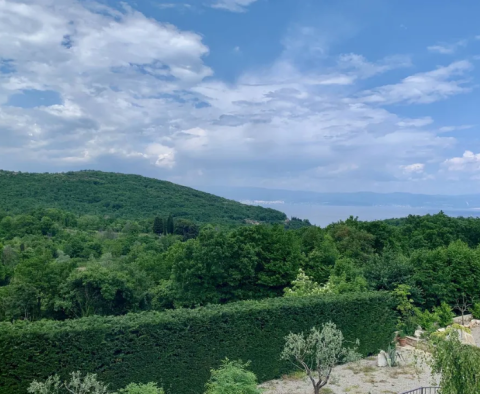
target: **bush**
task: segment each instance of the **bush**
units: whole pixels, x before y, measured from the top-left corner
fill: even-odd
[[[446,302],[442,302],[440,306],[434,308],[434,312],[437,316],[440,327],[446,327],[452,324],[453,323],[453,319],[455,315],[452,310],[452,309]],[[480,309],[480,304],[479,307]]]
[[[202,393],[210,375],[210,369],[218,367],[225,357],[251,361],[251,369],[262,382],[292,371],[291,363],[280,360],[285,337],[290,332],[299,333],[332,320],[342,331],[348,343],[360,339],[359,352],[366,356],[388,346],[395,328],[394,302],[390,294],[378,292],[314,297],[275,298],[258,301],[246,301],[189,310],[184,309],[162,312],[148,312],[115,317],[94,316],[63,322],[51,321],[0,323],[0,394],[22,394],[33,379],[44,379],[56,373],[64,380],[70,371],[82,370],[94,373],[113,390],[117,390],[132,382],[143,383],[154,381],[168,393]]]
[[[206,394],[261,394],[261,390],[257,386],[257,379],[254,373],[247,370],[248,364],[244,364],[240,361],[231,361],[227,359],[222,362],[221,367],[217,370],[212,369],[210,381],[206,384]]]
[[[480,319],[480,303],[475,303],[471,309],[472,317],[475,319]]]
[[[39,382],[35,380],[31,383],[27,390],[28,393],[33,394],[108,394],[109,391],[106,385],[97,380],[96,374],[87,374],[83,378],[80,371],[77,372],[71,372],[69,381],[61,382],[59,376],[56,374],[47,378],[45,382]]]
[[[415,308],[416,321],[421,328],[429,332],[432,332],[436,330],[436,327],[438,322],[438,318],[437,314],[433,312],[429,312],[428,310],[422,311],[418,308]]]

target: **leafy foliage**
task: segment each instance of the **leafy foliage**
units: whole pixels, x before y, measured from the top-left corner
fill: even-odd
[[[344,338],[342,333],[333,322],[328,322],[323,325],[321,331],[314,327],[308,335],[291,333],[285,338],[286,342],[282,354],[282,359],[289,360],[300,369],[305,371],[312,383],[314,390],[314,394],[318,394],[321,388],[328,384],[333,367],[340,363],[349,362],[357,360],[362,356],[356,350],[356,348],[348,347],[344,347]]]
[[[20,214],[36,208],[57,208],[77,214],[105,215],[128,219],[144,219],[158,215],[165,217],[171,214],[177,218],[184,218],[203,223],[232,224],[244,223],[246,219],[264,222],[284,222],[286,215],[278,211],[257,206],[250,206],[168,182],[140,176],[96,171],[86,171],[45,174],[0,171],[0,208],[12,214]]]
[[[206,390],[205,394],[261,394],[262,392],[257,386],[257,379],[254,373],[247,370],[249,363],[244,364],[240,361],[231,361],[227,359],[223,360],[221,365],[217,370],[213,369],[211,371],[211,377],[209,381],[206,385]]]
[[[62,382],[57,374],[51,376],[44,382],[39,382],[35,380],[31,383],[27,390],[28,393],[33,394],[57,394],[61,393],[78,394],[107,394],[109,391],[106,385],[97,380],[97,375],[93,374],[86,374],[83,378],[81,372],[72,372],[70,375],[70,379]]]
[[[438,374],[440,377],[440,385],[442,390],[442,394],[463,394],[476,393],[480,392],[480,350],[476,347],[469,345],[462,344],[454,328],[449,328],[443,333],[437,334],[432,334],[430,346],[431,358],[427,360],[432,369],[432,374]]]
[[[150,382],[146,384],[141,384],[131,383],[124,388],[125,389],[120,389],[118,393],[121,394],[164,394],[164,390],[163,389],[158,387],[156,383],[152,382]]]
[[[114,317],[94,316],[61,322],[48,320],[33,322],[0,323],[0,379],[3,393],[15,394],[24,392],[28,383],[34,379],[45,379],[55,373],[65,380],[71,370],[85,370],[98,374],[98,379],[107,383],[114,391],[132,382],[157,382],[169,393],[202,392],[209,377],[211,367],[216,368],[224,358],[251,360],[251,371],[262,381],[273,379],[291,371],[290,363],[280,360],[279,356],[284,346],[284,338],[291,332],[303,332],[332,320],[348,342],[360,341],[359,352],[364,355],[376,353],[390,342],[395,326],[392,298],[388,294],[377,292],[314,297],[276,298],[257,301],[246,301],[189,310],[182,309],[163,312],[147,312]]]

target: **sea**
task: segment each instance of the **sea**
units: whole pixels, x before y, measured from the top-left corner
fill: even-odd
[[[268,202],[256,204],[269,208],[272,208],[283,212],[289,217],[293,216],[302,219],[307,219],[313,224],[319,226],[324,227],[331,223],[347,219],[350,215],[354,216],[358,216],[359,220],[368,221],[405,217],[411,214],[416,215],[437,214],[442,208],[426,208],[395,206],[338,206],[316,205],[300,204],[282,203],[276,202],[272,203]],[[444,213],[450,216],[457,217],[461,216],[466,217],[480,217],[480,210],[476,209],[467,210],[465,209],[443,209]]]

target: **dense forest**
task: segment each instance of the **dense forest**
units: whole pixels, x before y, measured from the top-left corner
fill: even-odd
[[[444,301],[453,306],[460,297],[479,298],[480,290],[475,279],[480,276],[480,218],[451,218],[442,213],[383,221],[363,222],[352,217],[320,229],[296,218],[283,224],[240,225],[233,228],[191,221],[174,215],[158,215],[143,219],[133,220],[103,215],[83,215],[54,208],[35,208],[16,215],[5,210],[0,212],[0,320],[64,319],[93,315],[120,315],[129,312],[197,307],[202,305],[281,296],[294,285],[302,275],[333,293],[360,292],[370,290],[393,290],[402,284],[410,286],[414,303],[424,309],[431,309]]]
[[[133,175],[95,171],[86,171],[44,174],[0,171],[0,209],[12,214],[22,214],[36,208],[56,208],[76,214],[106,215],[113,217],[139,220],[150,218],[156,215],[166,216],[171,214],[178,218],[183,218],[202,223],[211,223],[229,225],[250,222],[283,223],[286,218],[284,213],[272,209],[247,205],[165,181]]]

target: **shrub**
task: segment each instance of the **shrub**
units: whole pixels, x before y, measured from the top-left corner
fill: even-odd
[[[61,382],[59,376],[56,374],[47,378],[46,382],[39,382],[35,380],[32,382],[27,390],[31,394],[106,394],[109,392],[106,385],[97,380],[96,374],[87,374],[83,378],[80,372],[72,372],[70,375],[70,379],[64,382]]]
[[[428,310],[422,311],[418,308],[415,308],[415,311],[416,321],[421,328],[429,332],[435,331],[438,320],[438,315],[437,317],[436,313],[430,312]]]
[[[480,319],[480,303],[475,303],[471,309],[472,317],[475,319]]]
[[[291,371],[290,362],[279,360],[284,344],[284,337],[290,332],[302,332],[330,321],[334,322],[348,341],[360,340],[359,352],[366,356],[388,346],[395,328],[395,307],[392,297],[386,293],[376,292],[314,297],[275,298],[258,301],[245,301],[190,310],[184,309],[161,312],[148,312],[115,317],[94,316],[62,322],[51,321],[0,323],[0,394],[22,394],[33,379],[44,379],[56,373],[64,380],[69,372],[79,370],[97,373],[100,380],[107,383],[112,390],[117,390],[132,382],[144,383],[155,381],[168,393],[202,393],[210,375],[210,369],[218,367],[224,358],[251,361],[251,369],[261,381],[273,379]]]
[[[119,394],[164,394],[164,393],[163,389],[158,387],[156,383],[150,382],[151,383],[143,384],[137,384],[133,383],[129,384],[126,388],[122,389],[119,390]]]
[[[446,302],[442,302],[440,306],[434,308],[434,312],[437,316],[440,327],[446,327],[452,324],[453,322],[453,318],[455,315],[453,312],[451,307]],[[480,311],[480,304],[479,306],[479,313]]]
[[[211,377],[206,386],[206,394],[261,394],[261,390],[257,386],[257,379],[254,373],[247,370],[248,365],[249,363],[244,364],[240,361],[232,361],[225,359],[222,363],[221,367],[217,370],[213,369],[211,371]]]

